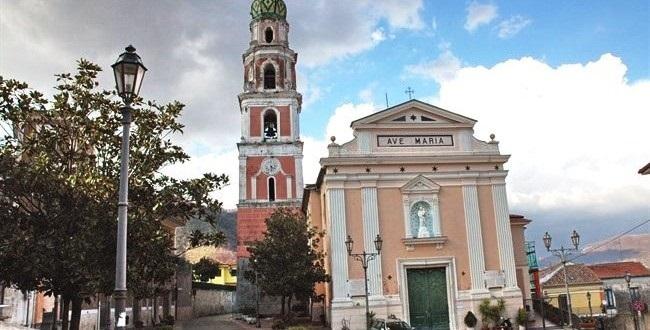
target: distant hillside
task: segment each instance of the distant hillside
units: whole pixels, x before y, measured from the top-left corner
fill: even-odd
[[[226,245],[222,248],[230,250],[236,250],[236,211],[223,211],[220,216],[216,228],[205,222],[197,219],[192,219],[184,226],[177,229],[177,246],[181,247],[185,247],[189,236],[193,231],[198,230],[205,232],[210,232],[221,231],[226,235],[227,241]]]
[[[610,237],[587,245],[582,251],[584,255],[574,260],[575,262],[589,264],[625,261],[638,261],[642,263],[647,267],[650,267],[650,234],[628,234],[614,240]],[[555,257],[546,257],[540,260],[540,265],[547,266],[554,264],[559,260]]]

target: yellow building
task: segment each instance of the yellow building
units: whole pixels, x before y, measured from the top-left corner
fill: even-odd
[[[211,279],[209,283],[213,284],[233,286],[236,286],[237,283],[236,268],[234,265],[220,264],[219,269],[219,275]]]
[[[567,278],[573,315],[584,316],[600,313],[601,302],[604,296],[603,285],[602,281],[593,270],[586,266],[581,264],[569,264],[566,266]],[[550,304],[563,310],[567,310],[568,303],[567,298],[564,278],[564,274],[561,264],[550,269],[545,270],[542,276],[541,283],[543,291],[546,295]]]

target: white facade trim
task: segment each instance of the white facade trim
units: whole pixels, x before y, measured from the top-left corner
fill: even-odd
[[[408,291],[407,270],[415,268],[445,268],[447,287],[447,300],[449,316],[450,329],[457,329],[456,324],[456,308],[457,292],[455,259],[452,257],[432,257],[428,258],[397,259],[398,281],[401,294],[402,306],[403,311],[402,314],[404,319],[410,324],[409,300]]]
[[[505,184],[496,184],[492,186],[492,193],[497,233],[497,239],[499,247],[499,258],[501,267],[505,273],[506,289],[518,289],[516,278],[516,268],[510,223]]]
[[[332,302],[345,302],[350,301],[348,294],[348,257],[345,244],[346,234],[345,190],[336,188],[338,189],[328,189],[327,194],[327,205],[330,216],[330,229],[331,265],[331,269],[333,293],[333,297]]]
[[[467,239],[470,269],[471,287],[473,292],[482,293],[486,291],[483,279],[483,275],[485,268],[484,250],[481,229],[481,223],[479,209],[477,185],[464,185],[462,189],[465,215],[465,221],[467,233]]]
[[[364,187],[362,190],[362,218],[364,238],[364,251],[372,253],[376,253],[374,241],[380,232],[379,225],[378,214],[377,187]],[[381,258],[379,255],[376,260],[371,261],[368,266],[368,285],[369,295],[375,297],[383,296]]]

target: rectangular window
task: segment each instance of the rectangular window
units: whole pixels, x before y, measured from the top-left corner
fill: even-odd
[[[235,276],[237,275],[237,271],[236,269],[232,269],[231,271],[230,269],[230,274],[231,276]]]
[[[641,299],[639,287],[631,287],[630,290],[630,294],[632,301],[640,300]]]
[[[610,288],[606,288],[605,290],[606,308],[609,309],[614,309],[615,307],[615,300],[613,290]]]

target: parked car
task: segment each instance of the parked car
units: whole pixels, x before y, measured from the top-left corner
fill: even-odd
[[[399,319],[393,316],[386,319],[377,319],[372,323],[371,330],[410,330],[414,329],[409,324],[404,321]]]

